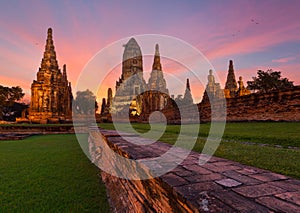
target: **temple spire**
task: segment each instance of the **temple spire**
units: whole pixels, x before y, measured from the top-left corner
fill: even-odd
[[[161,71],[162,69],[160,61],[159,45],[157,44],[156,43],[155,49],[155,53],[153,65],[152,70],[159,70]]]
[[[235,93],[238,89],[236,80],[234,72],[233,62],[231,59],[229,62],[229,67],[228,71],[227,80],[225,85],[225,89],[229,90],[230,94],[230,96],[232,96],[233,97]]]
[[[154,60],[152,68],[152,72],[151,72],[149,80],[148,85],[149,90],[154,90],[159,91],[162,93],[168,94],[169,93],[167,87],[166,82],[164,78],[160,61],[159,45],[157,44],[156,43],[155,49],[155,53]]]
[[[73,98],[72,93],[71,83],[68,83],[66,69],[66,65],[63,66],[63,74],[60,69],[59,69],[54,48],[52,32],[51,27],[47,31],[47,35],[45,47],[40,67],[39,67],[37,75],[37,80],[34,80],[31,86],[31,103],[29,113],[29,120],[36,122],[45,123],[49,122],[54,123],[67,120],[71,118],[72,112],[72,102]]]
[[[66,71],[66,64],[64,64],[63,67],[63,76],[67,76]]]
[[[62,78],[64,82],[67,82],[67,75],[66,68],[66,64],[64,64],[63,67],[63,71]]]
[[[58,68],[58,64],[56,58],[56,54],[53,40],[52,29],[50,28],[48,28],[45,49],[43,57],[41,64],[41,69],[43,70],[47,70],[51,71],[52,69],[56,69]]]
[[[190,86],[189,79],[187,77],[186,88],[187,89],[190,91]]]
[[[155,56],[160,56],[159,49],[159,45],[157,43],[155,46]]]
[[[190,87],[189,79],[187,78],[186,84],[185,95],[184,93],[183,104],[185,105],[189,105],[193,104],[193,100]]]
[[[45,49],[45,53],[48,52],[50,53],[55,52],[54,47],[53,41],[52,30],[51,28],[48,28],[47,35],[46,45]]]

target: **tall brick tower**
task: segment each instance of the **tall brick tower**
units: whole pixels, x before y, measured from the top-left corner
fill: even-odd
[[[123,46],[125,47],[123,55],[122,68],[122,73],[120,79],[116,83],[116,92],[113,101],[112,113],[116,114],[120,117],[124,116],[128,116],[128,111],[129,105],[138,115],[141,111],[141,105],[142,103],[139,97],[140,94],[147,90],[147,85],[143,77],[143,64],[142,53],[140,47],[134,38],[132,38]]]
[[[236,93],[238,90],[238,88],[234,72],[233,62],[231,59],[229,62],[229,67],[228,71],[227,80],[226,82],[224,91],[225,95],[226,98],[230,98],[235,97]]]
[[[149,80],[148,85],[148,89],[150,90],[154,90],[159,91],[163,93],[169,94],[166,84],[166,81],[164,77],[160,60],[159,46],[160,45],[156,44],[155,49],[155,54],[153,63],[152,67],[152,71]]]
[[[161,110],[166,106],[169,99],[169,92],[167,88],[166,81],[163,74],[160,58],[159,46],[157,43],[155,46],[155,53],[153,62],[152,69],[148,83],[148,87],[149,91],[145,92],[143,95],[143,102],[142,106],[143,106],[142,110],[144,115],[147,116],[152,112]]]
[[[185,105],[189,105],[193,104],[193,100],[190,87],[189,79],[188,78],[186,82],[186,86],[185,93],[183,99],[183,104]]]
[[[52,29],[49,27],[47,34],[45,49],[41,63],[40,67],[37,74],[37,80],[34,80],[31,86],[31,103],[29,113],[29,119],[33,122],[41,123],[54,122],[64,121],[67,117],[70,118],[72,113],[72,100],[73,98],[71,88],[71,84],[68,82],[66,70],[66,65],[63,66],[63,74],[60,69],[57,62],[52,33]]]

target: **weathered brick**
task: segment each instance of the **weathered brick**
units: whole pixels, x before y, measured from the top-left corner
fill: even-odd
[[[207,181],[211,181],[218,180],[223,178],[225,177],[218,173],[212,173],[208,174],[203,174],[205,175],[199,174],[192,174],[194,175],[183,177],[187,180],[192,183],[203,182]]]
[[[118,132],[114,130],[100,130],[101,134],[106,137],[118,137],[122,136],[131,137],[137,137],[138,135],[131,133],[122,132]]]
[[[212,156],[209,161],[208,163],[220,162],[225,161],[229,161],[226,159],[217,157],[213,156]]]
[[[224,175],[231,178],[236,180],[246,185],[251,185],[260,184],[263,182],[256,179],[249,177],[245,175],[240,174],[238,171],[226,171],[222,173],[224,174],[222,175]]]
[[[201,193],[214,190],[221,190],[222,188],[222,187],[213,182],[209,181],[208,182],[194,183],[182,186],[174,187],[174,191],[181,194],[184,197],[191,200],[195,199],[196,200],[200,198],[201,197]]]
[[[291,192],[294,191],[300,191],[300,185],[296,185],[291,183],[290,180],[279,180],[281,181],[277,181],[269,182],[269,184],[273,185]]]
[[[268,209],[265,207],[255,202],[250,199],[244,197],[234,192],[227,190],[223,190],[219,191],[214,191],[210,194],[213,196],[217,198],[221,201],[227,204],[235,209],[240,212],[248,213],[253,212],[261,213],[268,212]]]
[[[206,169],[201,166],[197,165],[183,165],[184,168],[194,173],[199,174],[209,174],[213,173],[211,171]]]
[[[300,193],[299,191],[297,192],[288,192],[280,194],[274,195],[277,197],[290,202],[296,204],[300,206]]]
[[[230,188],[235,187],[243,184],[233,179],[227,178],[225,179],[223,179],[215,181],[217,183],[220,185],[224,186],[225,187],[226,187]]]
[[[243,186],[233,189],[236,192],[247,197],[254,198],[268,195],[272,195],[286,192],[286,190],[285,190],[269,184],[261,184],[259,185],[247,186]]]
[[[190,158],[186,159],[180,164],[185,166],[188,165],[198,165],[199,164],[199,160],[194,158]]]
[[[298,190],[300,191],[300,180],[292,179],[286,180],[287,183],[293,184],[297,186],[298,186],[297,189]]]
[[[207,163],[203,165],[203,167],[210,170],[214,172],[222,172],[232,170],[238,170],[242,168],[240,166],[232,165],[217,166],[211,163]]]
[[[234,163],[234,162],[227,160],[229,161],[219,161],[211,163],[213,165],[223,167],[221,166],[233,165]]]
[[[128,147],[124,149],[128,152],[129,152],[130,152],[130,155],[133,159],[139,159],[152,158],[159,157],[159,155],[157,153],[153,152],[138,151],[138,149],[135,149],[135,152],[131,152],[129,151],[132,151],[132,149],[130,150]]]
[[[245,165],[240,169],[242,170],[238,170],[236,171],[242,174],[247,175],[262,173],[266,171],[267,170],[262,170],[254,167],[246,166]]]
[[[181,177],[192,176],[195,174],[191,171],[187,170],[181,166],[177,166],[176,168],[172,170],[172,172]]]
[[[260,203],[277,212],[284,212],[295,213],[299,213],[300,211],[300,207],[295,205],[281,200],[274,197],[261,197],[255,200]]]
[[[186,185],[190,183],[186,180],[172,173],[168,173],[166,174],[165,174],[160,177],[163,181],[167,183],[172,187]]]
[[[250,175],[249,176],[265,182],[269,181],[280,180],[288,179],[289,178],[283,175],[269,172],[270,173],[265,173]]]
[[[118,179],[107,174],[108,178],[102,175],[104,181],[108,187],[115,190],[109,190],[110,194],[114,198],[117,203],[117,209],[121,211],[158,212],[172,212],[176,210],[180,212],[195,212],[199,211],[220,212],[267,212],[272,211],[299,212],[300,202],[300,181],[264,170],[244,165],[224,159],[213,157],[205,165],[199,165],[199,154],[191,152],[181,165],[175,165],[186,152],[180,148],[175,148],[176,152],[168,156],[165,161],[149,161],[148,157],[157,157],[169,150],[171,145],[158,142],[145,146],[136,145],[125,140],[121,137],[116,136],[112,137],[108,137],[107,144],[117,153],[125,157],[134,159],[141,158],[140,163],[146,167],[140,168],[139,162],[126,169],[129,171],[133,171],[137,169],[147,173],[158,174],[166,168],[176,167],[171,171],[160,177],[142,181]],[[115,159],[109,159],[104,152],[100,162],[104,162],[115,165]],[[149,172],[148,167],[154,168]],[[122,166],[115,169],[123,169]],[[137,136],[134,140],[138,142]],[[109,135],[113,135],[112,131]],[[226,191],[223,187],[227,187]]]

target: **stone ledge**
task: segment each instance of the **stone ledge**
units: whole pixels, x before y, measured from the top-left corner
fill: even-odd
[[[192,151],[177,167],[162,176],[146,180],[129,180],[118,178],[104,172],[101,173],[103,180],[107,187],[107,191],[113,212],[255,212],[269,212],[273,211],[277,212],[300,212],[300,181],[289,177],[253,167],[240,164],[236,162],[216,157],[212,157],[206,164],[202,165],[198,164],[200,154]],[[132,159],[143,159],[141,168],[147,168],[147,159],[160,156],[168,151],[172,146],[168,144],[160,142],[154,142],[149,139],[141,138],[135,135],[126,133],[117,133],[116,131],[100,130],[105,141],[112,150],[124,157]],[[90,136],[90,151],[96,164],[101,161],[101,157],[96,157],[100,154],[95,151],[100,142]],[[183,154],[187,151],[180,148],[176,148],[176,152],[179,156],[169,155],[165,164],[171,163],[180,160]],[[150,145],[135,145],[140,141]],[[163,165],[156,164],[155,168],[160,169]]]

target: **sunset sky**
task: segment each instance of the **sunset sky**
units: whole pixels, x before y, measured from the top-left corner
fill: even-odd
[[[52,27],[57,58],[61,69],[63,64],[67,64],[68,79],[75,85],[77,78],[88,61],[100,50],[116,40],[141,34],[162,34],[179,38],[193,45],[207,57],[214,67],[220,79],[223,88],[228,68],[228,63],[230,59],[234,60],[236,77],[242,75],[245,82],[255,76],[258,69],[272,69],[282,71],[283,77],[286,77],[300,85],[300,1],[178,1],[174,0],[166,1],[52,1],[13,1],[1,1],[0,24],[0,85],[13,86],[19,85],[24,89],[27,99],[30,95],[30,85],[35,78],[42,58],[46,39],[47,28]],[[197,103],[202,98],[202,90],[191,82],[191,88],[194,97]],[[172,67],[162,64],[164,72],[172,72]],[[169,91],[173,94],[185,93],[181,87],[178,91]],[[111,82],[111,87],[115,87],[115,82]],[[150,70],[150,66],[144,68]]]

